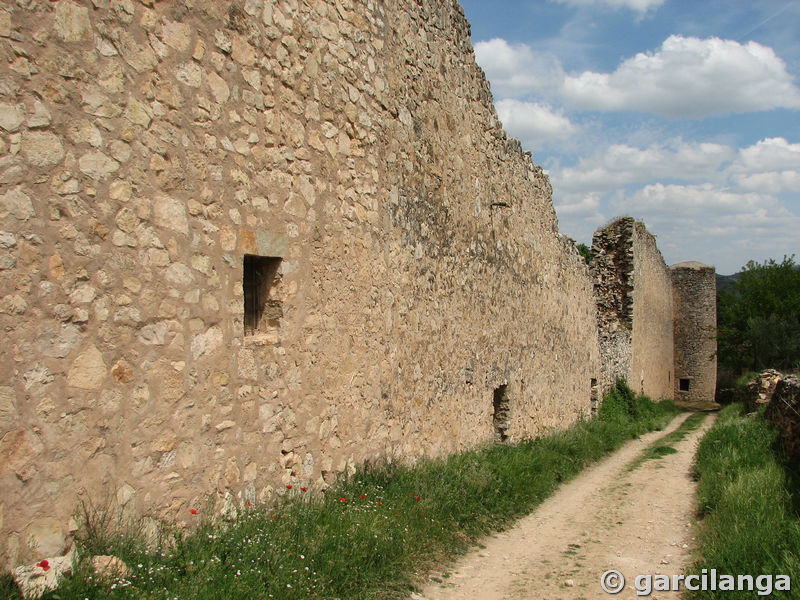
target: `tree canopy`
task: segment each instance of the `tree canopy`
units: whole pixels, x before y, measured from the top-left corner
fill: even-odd
[[[719,359],[721,366],[737,371],[745,369],[759,370],[766,368],[791,369],[800,367],[800,265],[796,264],[793,255],[778,262],[771,258],[763,263],[751,261],[743,268],[737,281],[727,289],[718,292],[718,329]]]
[[[592,259],[591,250],[587,245],[583,243],[578,243],[580,244],[576,244],[576,248],[584,259],[587,264],[591,264]]]

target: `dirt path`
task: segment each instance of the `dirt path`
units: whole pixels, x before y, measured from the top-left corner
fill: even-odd
[[[651,433],[629,443],[620,450],[564,485],[532,514],[507,531],[483,540],[481,547],[462,557],[448,572],[434,576],[421,593],[411,596],[415,600],[536,600],[637,598],[634,582],[636,574],[680,574],[688,559],[691,544],[695,486],[689,473],[698,441],[716,418],[709,415],[700,427],[674,446],[678,452],[644,463],[633,471],[628,470],[630,463],[651,443],[677,428],[688,415],[681,415],[663,431]],[[600,586],[601,574],[610,569],[618,569],[625,576],[627,584],[623,592],[611,597]],[[676,593],[654,592],[648,598],[678,598]]]

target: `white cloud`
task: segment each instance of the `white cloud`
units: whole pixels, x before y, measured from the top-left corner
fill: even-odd
[[[559,220],[561,232],[567,232],[575,240],[590,244],[593,233],[599,224],[609,220],[602,212],[602,195],[597,193],[590,193],[585,195],[575,194],[558,195],[554,197],[555,210]]]
[[[712,184],[690,185],[667,185],[657,183],[647,185],[630,196],[612,201],[612,206],[618,210],[623,210],[639,214],[659,215],[664,214],[680,217],[706,215],[712,215],[717,218],[727,216],[746,215],[750,217],[759,217],[769,215],[778,216],[778,212],[784,216],[788,213],[775,198],[769,195],[751,192],[741,192],[717,187]]]
[[[632,215],[643,220],[658,239],[659,247],[669,264],[686,260],[698,260],[715,265],[723,273],[735,273],[747,260],[781,256],[796,249],[800,223],[798,191],[800,187],[800,144],[793,144],[782,138],[768,138],[741,149],[714,143],[674,140],[641,148],[624,144],[615,144],[580,159],[576,165],[551,169],[556,211],[563,231],[581,241],[590,241],[592,231],[604,223],[603,213]]]
[[[583,6],[601,4],[605,4],[615,9],[626,8],[633,10],[640,13],[644,13],[660,6],[664,3],[664,0],[550,0],[556,2],[576,6]]]
[[[477,62],[484,70],[491,84],[493,93],[499,97],[515,97],[528,94],[533,91],[556,90],[563,85],[564,73],[559,61],[554,55],[534,51],[526,44],[511,45],[504,39],[496,38],[491,40],[477,42],[474,47]]]
[[[564,168],[553,174],[551,178],[560,190],[567,192],[609,191],[633,183],[642,183],[659,179],[671,179],[685,181],[706,181],[717,178],[720,167],[735,156],[735,149],[715,143],[686,143],[680,140],[673,140],[667,144],[650,146],[642,149],[624,144],[615,144],[591,156],[581,158],[576,166]]]
[[[582,197],[579,197],[573,201],[568,201],[561,203],[556,203],[555,207],[560,215],[594,216],[599,214],[600,200],[598,194],[588,194]]]
[[[727,171],[732,181],[743,189],[773,194],[780,194],[786,192],[797,192],[800,188],[800,144],[791,144],[783,138],[767,138],[739,151],[737,158]]]
[[[604,115],[575,115],[575,111],[632,111],[673,118],[718,116],[778,109],[800,110],[800,86],[773,48],[754,42],[672,35],[658,47],[632,56],[601,72],[581,71],[566,73],[557,57],[524,44],[511,44],[500,38],[476,44],[476,57],[491,82],[498,113],[507,130],[529,148],[567,140],[560,148],[567,152],[546,158],[561,232],[588,243],[594,230],[614,214],[629,214],[648,223],[668,263],[697,259],[715,265],[721,273],[735,272],[749,259],[762,260],[795,251],[800,227],[800,144],[770,137],[744,148],[718,142],[688,141],[678,138],[653,142],[675,134],[671,125],[661,127],[651,118],[638,134],[624,128],[613,144],[603,140],[609,123]],[[626,7],[645,15],[663,2],[655,0],[551,0],[571,4],[606,4],[617,8]],[[723,135],[717,139],[735,139],[735,135]]]
[[[670,117],[698,117],[771,110],[777,108],[800,109],[800,91],[784,62],[771,48],[751,41],[746,44],[717,38],[703,39],[673,35],[666,39],[656,52],[638,54],[625,60],[611,73],[586,71],[575,74],[565,74],[559,60],[552,54],[537,52],[525,44],[512,45],[500,38],[475,44],[476,59],[485,71],[497,97],[545,97],[562,101],[568,108],[595,111],[634,111],[652,113]]]
[[[800,144],[790,144],[785,138],[767,138],[741,150],[734,169],[738,172],[748,173],[792,169],[800,170]]]
[[[495,103],[498,115],[508,133],[522,142],[523,146],[533,149],[539,148],[543,142],[567,138],[578,132],[579,128],[563,115],[563,111],[554,111],[550,106],[529,102],[525,102],[513,99],[505,99]]]
[[[770,48],[751,41],[744,45],[735,41],[716,38],[702,39],[674,35],[667,38],[657,52],[639,54],[622,62],[613,73],[598,73],[587,71],[576,76],[567,76],[562,91],[565,103],[576,108],[601,111],[626,110],[649,112],[671,117],[700,117],[718,114],[759,111],[777,108],[800,109],[800,89],[796,86],[783,61]]]
[[[716,265],[718,272],[729,273],[737,271],[747,260],[781,256],[796,245],[797,233],[800,228],[800,218],[787,209],[781,201],[768,193],[737,190],[709,184],[695,185],[666,185],[656,183],[644,187],[629,195],[622,194],[610,202],[615,211],[634,215],[647,223],[649,229],[657,235],[659,247],[669,263],[692,259]]]
[[[777,171],[775,172],[760,173],[749,175],[740,175],[734,176],[734,180],[741,188],[754,191],[759,191],[770,194],[778,194],[800,190],[800,171]]]

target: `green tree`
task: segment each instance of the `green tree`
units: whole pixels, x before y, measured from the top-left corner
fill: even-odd
[[[800,265],[795,264],[794,255],[777,262],[771,258],[762,264],[752,261],[748,262],[741,272],[737,281],[728,289],[718,292],[718,333],[719,357],[721,365],[736,371],[747,369],[759,370],[765,368],[789,369],[797,367],[800,362]]]
[[[576,244],[576,248],[584,259],[585,262],[590,265],[592,261],[591,250],[587,245],[583,243],[578,243],[580,244]]]

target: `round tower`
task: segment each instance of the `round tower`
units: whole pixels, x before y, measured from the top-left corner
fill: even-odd
[[[673,287],[674,322],[674,396],[676,401],[695,404],[714,401],[716,384],[717,352],[716,276],[714,267],[692,261],[675,264],[671,268]]]

